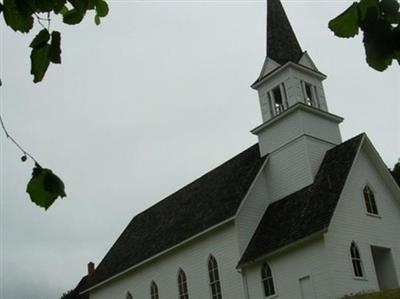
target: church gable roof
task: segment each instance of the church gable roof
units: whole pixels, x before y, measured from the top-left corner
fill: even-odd
[[[241,258],[239,265],[240,267],[261,257],[271,253],[292,243],[314,234],[322,231],[328,227],[348,175],[364,135],[365,134],[361,134],[327,151],[313,184],[306,187],[282,199],[271,204],[267,209],[249,244]]]
[[[261,158],[257,143],[236,156],[148,209],[134,217],[98,266],[94,274],[88,281],[85,287],[86,290],[140,263],[229,218],[234,216],[249,188],[263,164],[265,157]]]
[[[282,65],[289,61],[296,63],[300,60],[303,52],[293,30],[281,3],[280,0],[267,0],[267,56]]]

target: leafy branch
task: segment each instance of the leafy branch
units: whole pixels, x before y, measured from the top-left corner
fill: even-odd
[[[91,10],[95,11],[94,23],[99,26],[102,17],[107,16],[109,9],[108,4],[103,0],[0,0],[0,14],[3,14],[6,25],[16,32],[27,33],[31,31],[34,27],[35,19],[41,28],[42,28],[33,39],[29,46],[32,50],[30,55],[31,65],[31,72],[34,84],[42,81],[50,64],[61,64],[61,33],[58,31],[51,31],[50,27],[53,16],[61,16],[64,24],[73,25],[79,24],[84,18],[87,12]],[[51,169],[43,168],[34,157],[25,150],[9,133],[4,123],[3,119],[0,114],[0,120],[1,126],[7,138],[21,151],[23,155],[21,159],[24,163],[29,157],[34,163],[34,167],[32,173],[32,177],[28,183],[26,190],[33,202],[47,210],[54,202],[58,197],[62,198],[66,196],[64,184],[60,178],[53,173]]]
[[[99,25],[103,17],[107,16],[109,9],[108,4],[103,0],[3,0],[0,4],[0,14],[3,13],[5,23],[13,30],[17,32],[26,33],[30,32],[33,28],[35,19],[42,29],[35,37],[31,43],[31,73],[33,76],[33,82],[37,83],[43,80],[50,63],[57,64],[61,64],[61,34],[57,31],[50,31],[50,26],[53,15],[62,17],[63,23],[70,25],[75,25],[80,23],[84,18],[87,12],[91,10],[95,11],[94,22]],[[46,26],[43,22],[47,22]]]
[[[35,167],[33,168],[32,177],[27,186],[27,191],[32,201],[39,206],[45,208],[46,210],[53,204],[56,199],[60,196],[61,198],[66,196],[64,184],[60,178],[53,173],[50,169],[42,168],[36,159],[21,146],[9,133],[0,114],[0,120],[1,126],[6,136],[23,154],[21,158],[22,162],[26,161],[28,157],[35,162]]]
[[[359,2],[355,2],[341,14],[329,22],[329,28],[333,31],[336,36],[343,38],[351,38],[358,35],[359,31],[363,31],[363,40],[366,56],[366,60],[369,66],[379,71],[383,71],[391,65],[393,60],[397,60],[400,65],[400,19],[399,2],[396,0],[362,0]]]

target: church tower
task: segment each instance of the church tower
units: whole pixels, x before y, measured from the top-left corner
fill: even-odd
[[[318,70],[308,53],[302,50],[283,8],[280,0],[267,0],[267,38],[266,57],[259,78],[251,85],[258,93],[263,123],[252,131],[259,139],[260,152],[262,156],[269,155],[268,167],[270,190],[277,190],[272,192],[273,201],[294,192],[312,183],[327,150],[342,142],[339,127],[344,118],[329,113],[322,82],[327,77]]]

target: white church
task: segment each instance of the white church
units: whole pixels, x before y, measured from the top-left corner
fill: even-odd
[[[90,274],[78,285],[81,296],[92,299],[257,299],[265,298],[298,299],[337,299],[347,294],[367,291],[398,288],[400,284],[400,190],[366,134],[361,134],[347,141],[342,141],[339,126],[343,118],[329,112],[322,82],[326,77],[316,66],[308,54],[300,46],[279,0],[267,0],[267,56],[259,77],[252,86],[258,93],[263,123],[251,131],[259,139],[256,144],[134,217],[95,270],[91,267]]]

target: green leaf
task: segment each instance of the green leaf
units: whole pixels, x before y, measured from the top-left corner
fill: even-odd
[[[89,0],[68,0],[68,1],[74,8],[75,9],[79,11],[84,14],[85,14],[89,7]]]
[[[50,63],[49,54],[50,45],[46,44],[46,45],[40,48],[33,48],[31,54],[31,73],[34,77],[33,82],[36,83],[42,81],[43,78],[45,74]]]
[[[344,38],[348,38],[353,37],[359,33],[358,24],[358,14],[357,3],[353,3],[348,9],[338,16],[330,21],[328,26],[331,31],[333,31],[336,36]]]
[[[57,64],[61,63],[61,49],[60,44],[61,40],[61,36],[60,32],[56,31],[53,31],[51,37],[51,42],[49,52],[49,58],[52,63],[57,63]]]
[[[42,168],[36,164],[34,170],[33,168],[32,177],[28,183],[26,192],[29,194],[32,201],[39,206],[45,208],[46,211],[54,202],[58,197],[62,198],[66,196],[65,192],[65,188],[64,184],[61,179],[57,176],[49,169]]]
[[[39,48],[44,46],[49,41],[50,37],[50,35],[47,29],[43,29],[38,33],[32,41],[30,45],[31,48]]]
[[[65,6],[63,6],[58,13],[62,15],[63,16],[68,12],[68,8]]]
[[[393,16],[399,13],[399,9],[400,5],[398,1],[396,0],[382,0],[380,3],[380,8],[383,13]]]
[[[103,0],[95,0],[95,7],[97,16],[102,17],[108,16],[107,15],[109,11],[109,8],[107,3]]]
[[[387,69],[389,65],[391,65],[392,61],[392,57],[386,53],[385,48],[380,43],[375,40],[367,41],[364,40],[364,44],[366,55],[366,60],[369,66],[373,68],[378,71],[383,71]]]
[[[94,20],[96,25],[100,25],[101,21],[100,17],[96,14],[94,18]]]
[[[399,24],[400,22],[400,14],[399,10],[400,6],[399,2],[396,0],[382,0],[380,3],[380,9],[383,16],[386,20],[393,24]]]
[[[89,0],[88,3],[88,9],[91,10],[95,9],[95,0]]]
[[[35,0],[35,5],[37,13],[38,12],[49,12],[53,10],[56,4],[57,0]]]
[[[85,12],[83,12],[77,9],[73,8],[73,9],[67,11],[63,16],[63,22],[70,25],[74,25],[80,23],[84,17],[85,16]]]
[[[61,13],[59,12],[65,7],[66,1],[67,0],[56,0],[56,2],[54,6],[54,10],[53,8],[55,14]]]
[[[379,4],[378,0],[361,0],[357,6],[358,8],[358,12],[359,24],[367,20],[365,19],[377,19],[379,14]]]
[[[3,5],[4,13],[3,11],[5,21],[7,25],[11,27],[15,31],[19,31],[23,33],[27,33],[32,29],[33,25],[33,17],[29,13],[21,12],[21,8],[18,7],[16,0],[4,0]],[[25,7],[28,12],[29,8],[25,5]]]
[[[14,0],[15,2],[16,8],[18,9],[19,13],[26,16],[27,15],[31,15],[36,11],[36,7],[35,0]]]

